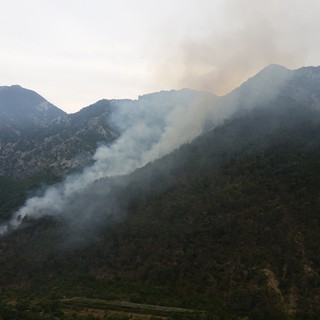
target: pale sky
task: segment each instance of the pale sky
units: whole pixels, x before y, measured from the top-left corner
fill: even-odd
[[[0,0],[0,86],[16,84],[35,91],[60,108],[70,113],[104,98],[135,98],[145,93],[186,87],[210,91],[219,95],[225,94],[270,63],[276,63],[291,68],[320,64],[320,0],[314,0],[132,0]]]

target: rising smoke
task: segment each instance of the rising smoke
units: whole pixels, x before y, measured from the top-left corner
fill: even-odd
[[[201,23],[195,24],[188,34],[179,40],[175,39],[167,45],[171,49],[165,53],[165,57],[154,69],[155,82],[172,87],[188,87],[213,92],[219,95],[224,95],[240,84],[251,75],[256,73],[265,66],[274,63],[283,64],[291,68],[295,68],[306,63],[311,64],[308,60],[309,54],[316,46],[312,39],[313,31],[318,20],[317,13],[320,8],[320,2],[310,1],[307,6],[302,2],[298,0],[280,2],[275,0],[260,2],[253,0],[223,0],[219,15],[223,24],[219,25],[219,19],[212,17],[215,12],[209,10],[203,14],[204,25],[201,29]]]
[[[184,89],[179,91],[161,92],[140,97],[138,101],[113,101],[113,111],[108,121],[110,126],[120,132],[120,136],[111,146],[100,146],[93,157],[94,163],[79,173],[67,176],[61,183],[48,187],[41,196],[36,196],[28,199],[7,224],[0,226],[0,235],[18,227],[25,216],[36,219],[48,215],[64,215],[71,223],[84,217],[88,219],[93,216],[98,205],[94,199],[89,200],[86,194],[92,185],[100,179],[126,175],[141,167],[164,156],[183,144],[191,141],[202,133],[218,124],[236,112],[240,107],[248,109],[256,105],[258,101],[273,97],[285,82],[290,74],[289,70],[281,67],[274,66],[268,68],[253,81],[237,90],[232,94],[223,98],[219,98],[211,94]],[[102,191],[104,197],[108,197],[111,191],[106,188]]]
[[[114,107],[109,120],[109,125],[121,133],[120,138],[110,146],[100,146],[93,157],[94,164],[86,168],[80,173],[67,176],[63,182],[47,188],[42,196],[36,196],[27,200],[23,207],[18,210],[8,224],[0,226],[0,235],[16,228],[26,216],[36,219],[46,215],[72,214],[73,210],[64,210],[72,207],[91,184],[102,178],[125,175],[153,160],[157,159],[170,152],[182,144],[190,141],[201,133],[208,118],[209,111],[214,105],[216,98],[211,94],[195,92],[187,89],[179,91],[165,92],[143,96],[138,101],[113,101]]]

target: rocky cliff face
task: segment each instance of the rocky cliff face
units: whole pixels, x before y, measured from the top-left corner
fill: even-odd
[[[72,169],[78,169],[89,162],[98,142],[108,143],[112,141],[117,137],[117,133],[109,128],[107,124],[107,118],[110,111],[110,101],[103,100],[75,114],[68,115],[63,112],[55,114],[59,115],[49,121],[43,122],[39,126],[39,121],[27,128],[21,126],[16,129],[8,128],[8,130],[4,130],[0,137],[0,175],[15,176],[19,177],[33,174],[37,172],[48,171],[53,174],[60,175]],[[8,134],[11,138],[6,138]]]

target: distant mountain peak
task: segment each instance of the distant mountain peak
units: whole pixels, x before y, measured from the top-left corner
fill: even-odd
[[[17,84],[15,84],[8,87],[11,88],[18,88],[25,89],[23,87]]]
[[[285,70],[289,71],[289,69],[284,66],[277,64],[269,64],[269,65],[262,69],[263,70],[273,70],[271,71],[278,70]]]
[[[36,128],[46,126],[50,121],[66,114],[65,112],[52,104],[40,95],[34,91],[27,89],[15,84],[10,86],[4,86],[0,87],[0,124],[10,124],[10,128],[15,131],[20,131],[29,128],[35,129]]]
[[[270,64],[255,75],[251,78],[248,79],[254,79],[256,80],[260,78],[268,79],[272,79],[272,80],[280,77],[281,79],[283,78],[287,78],[291,73],[292,75],[293,71],[283,66],[276,64]]]

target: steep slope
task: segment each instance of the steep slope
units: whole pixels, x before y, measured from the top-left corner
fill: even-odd
[[[224,305],[225,310],[239,316],[278,318],[297,312],[300,317],[318,313],[319,278],[320,264],[317,252],[317,244],[319,240],[318,208],[319,152],[319,113],[307,113],[297,106],[288,108],[282,114],[276,109],[254,113],[249,117],[235,119],[169,156],[136,172],[124,181],[99,181],[75,206],[78,218],[65,229],[61,222],[44,219],[13,235],[2,239],[2,285],[13,285],[34,288],[35,283],[40,287],[39,280],[46,283],[47,291],[50,279],[55,279],[51,286],[60,287],[58,294],[79,295],[89,291],[92,296],[107,296],[111,286],[119,281],[151,287],[169,287],[180,305],[217,309]],[[141,301],[169,303],[165,298],[150,295],[146,297],[135,289],[127,295]],[[75,250],[61,250],[61,245],[74,249],[74,241],[80,241]],[[81,217],[93,209],[96,213],[81,221]],[[125,214],[119,223],[110,224],[110,220],[118,219]],[[287,113],[296,114],[288,120]],[[93,202],[88,207],[88,198]],[[110,182],[113,192],[109,193]],[[280,124],[274,128],[274,121]]]
[[[221,102],[225,108],[244,110],[249,110],[270,104],[274,98],[284,97],[286,99],[290,98],[298,103],[315,108],[319,108],[320,94],[319,96],[320,76],[320,67],[305,67],[295,70],[290,70],[284,67],[277,65],[269,65],[254,76],[250,78],[239,87],[223,98]]]
[[[128,127],[137,116],[132,110],[145,109],[154,109],[170,111],[176,105],[188,106],[194,103],[209,105],[215,101],[216,97],[212,94],[186,89],[176,91],[161,92],[142,96],[137,100],[102,100],[81,110],[74,114],[60,116],[41,127],[31,130],[25,130],[22,136],[19,131],[10,141],[5,140],[6,133],[0,133],[0,175],[6,176],[23,177],[46,172],[60,176],[71,170],[80,169],[89,163],[99,144],[109,144],[118,138],[122,131]],[[128,113],[131,117],[121,116],[121,120],[112,122],[111,115],[117,112]]]
[[[95,150],[98,142],[102,142],[107,143],[112,141],[117,137],[117,133],[108,126],[107,121],[110,108],[110,101],[101,101],[93,105],[91,109],[99,108],[99,112],[91,115],[81,111],[77,114],[64,115],[53,120],[44,127],[39,128],[26,132],[20,137],[11,142],[3,143],[0,150],[0,158],[1,162],[0,171],[0,175],[7,176],[23,177],[32,175],[37,173],[46,172],[60,176],[64,173],[72,169],[80,168],[89,162]]]
[[[0,285],[7,288],[18,287],[40,294],[54,292],[57,297],[87,295],[112,299],[130,299],[134,301],[184,306],[210,310],[214,315],[229,318],[247,317],[254,319],[316,318],[319,313],[320,279],[320,263],[318,249],[320,231],[319,216],[320,140],[320,113],[317,107],[318,86],[310,87],[305,81],[317,82],[319,69],[297,70],[271,99],[260,101],[258,108],[244,108],[224,123],[169,155],[136,171],[129,176],[97,181],[65,209],[64,215],[39,220],[25,219],[23,228],[0,239],[1,261]],[[253,84],[253,78],[245,86]]]
[[[2,143],[9,141],[16,136],[20,136],[25,130],[30,130],[46,126],[52,120],[65,115],[65,112],[56,107],[35,92],[16,85],[8,87],[0,87],[0,131]]]

